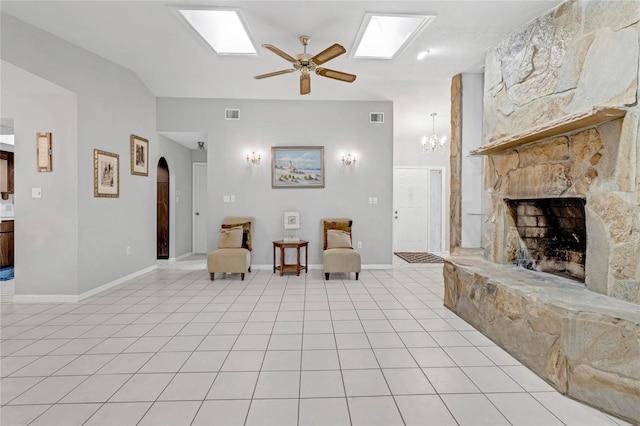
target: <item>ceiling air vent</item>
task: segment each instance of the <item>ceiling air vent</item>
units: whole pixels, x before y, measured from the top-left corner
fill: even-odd
[[[370,115],[370,123],[384,123],[384,113],[380,112],[371,112]]]
[[[225,109],[225,120],[239,120],[240,118],[240,110],[238,109]]]

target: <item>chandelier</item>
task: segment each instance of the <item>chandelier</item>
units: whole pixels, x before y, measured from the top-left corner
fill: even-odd
[[[444,149],[446,142],[446,136],[441,136],[435,133],[435,116],[438,114],[434,112],[430,114],[432,118],[432,134],[428,139],[427,136],[423,136],[421,142],[422,148],[424,152],[429,152],[438,151]]]

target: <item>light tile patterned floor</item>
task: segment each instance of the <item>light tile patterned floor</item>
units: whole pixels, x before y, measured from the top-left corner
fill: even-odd
[[[3,426],[34,425],[310,425],[617,425],[626,423],[560,395],[521,364],[442,305],[442,265],[411,265],[395,261],[393,270],[363,270],[358,281],[344,274],[335,274],[326,282],[319,270],[281,277],[265,270],[250,272],[243,283],[236,274],[211,282],[199,257],[182,262],[161,264],[160,269],[77,304],[1,304],[0,421]]]

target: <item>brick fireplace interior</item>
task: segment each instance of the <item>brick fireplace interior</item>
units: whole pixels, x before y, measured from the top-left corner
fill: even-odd
[[[568,277],[583,282],[585,278],[586,243],[587,239],[585,223],[585,200],[581,198],[546,198],[542,199],[505,199],[513,224],[519,233],[518,245],[509,260],[514,264],[529,269]]]

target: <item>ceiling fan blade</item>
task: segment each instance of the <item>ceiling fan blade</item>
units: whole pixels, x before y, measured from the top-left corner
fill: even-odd
[[[315,73],[321,76],[334,79],[346,82],[351,83],[356,80],[356,75],[334,70],[323,68],[316,68]]]
[[[267,49],[271,51],[277,55],[294,64],[298,63],[298,60],[291,56],[274,46],[269,44],[263,44],[262,46]]]
[[[338,44],[333,44],[333,45],[311,58],[311,61],[317,65],[320,65],[346,52],[346,49],[342,45]]]
[[[254,76],[254,79],[261,79],[280,75],[290,73],[295,71],[295,69],[285,69],[287,70],[283,70],[264,74],[260,75]]]
[[[302,95],[309,94],[311,90],[311,83],[310,75],[308,74],[302,74],[300,77],[300,94]]]

